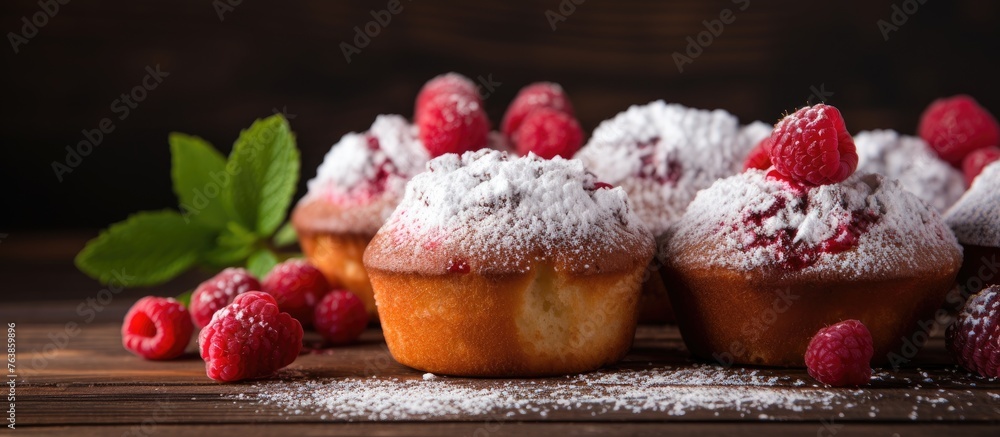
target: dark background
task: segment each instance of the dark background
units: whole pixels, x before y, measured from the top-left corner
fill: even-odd
[[[841,109],[851,131],[884,127],[914,133],[920,111],[935,97],[968,92],[994,112],[1000,112],[997,57],[1000,52],[1000,2],[985,0],[807,1],[751,1],[745,12],[738,9],[743,2],[690,0],[657,2],[588,0],[551,29],[545,11],[559,11],[560,1],[402,1],[403,10],[347,64],[339,46],[372,19],[371,11],[386,9],[388,1],[242,2],[220,18],[211,0],[156,2],[77,0],[63,6],[16,55],[8,43],[2,47],[2,148],[0,159],[0,269],[13,270],[10,260],[31,257],[66,260],[100,229],[136,210],[176,207],[169,176],[168,132],[177,131],[203,136],[227,154],[239,130],[276,109],[286,108],[303,154],[299,196],[329,147],[346,132],[365,130],[379,113],[412,114],[413,99],[422,84],[434,75],[454,70],[473,78],[490,76],[501,84],[485,103],[495,125],[520,87],[538,79],[560,82],[569,93],[586,132],[628,106],[660,98],[694,107],[727,109],[746,122],[758,119],[772,122],[809,99],[815,88],[834,93],[827,100]],[[60,183],[50,163],[65,160],[66,146],[75,144],[104,117],[113,118],[116,128]],[[726,8],[734,9],[736,19],[680,73],[672,57]],[[122,121],[111,110],[111,102],[141,83],[146,67],[158,65],[170,75]],[[37,1],[6,0],[0,8],[0,31],[20,33],[22,20],[42,10]],[[892,22],[893,6],[920,7],[885,40],[876,22]]]

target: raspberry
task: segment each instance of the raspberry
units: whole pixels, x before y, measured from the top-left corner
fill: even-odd
[[[819,330],[809,343],[805,356],[805,361],[809,375],[821,382],[833,386],[856,386],[868,384],[871,374],[870,362],[874,352],[872,336],[866,326],[857,320],[846,320]]]
[[[501,123],[501,132],[505,135],[512,138],[518,130],[526,116],[537,108],[549,108],[573,116],[574,112],[572,105],[562,88],[558,84],[546,82],[539,82],[527,86],[521,89],[508,108]]]
[[[425,84],[420,91],[416,99],[414,120],[420,120],[422,113],[426,111],[426,107],[429,102],[439,95],[444,94],[459,94],[476,101],[482,104],[482,100],[476,86],[471,80],[460,74],[452,72],[446,74],[440,75],[432,79]]]
[[[211,321],[200,333],[199,340],[201,357],[206,363],[207,376],[215,380],[227,382],[268,377],[295,361],[302,348],[303,329],[300,323],[289,314],[280,311],[274,298],[266,293],[253,291],[237,296],[231,304],[216,312]]]
[[[571,115],[548,108],[539,108],[527,115],[513,138],[517,152],[521,155],[526,155],[530,152],[547,159],[551,159],[558,155],[569,160],[580,149],[583,139],[582,129],[576,120]]]
[[[946,336],[947,347],[959,365],[971,371],[987,377],[1000,377],[1000,285],[991,285],[971,297],[966,303],[956,321],[947,329]]]
[[[327,294],[316,307],[314,321],[316,330],[329,342],[336,345],[351,343],[356,340],[364,330],[368,322],[368,314],[363,302],[354,294],[345,290],[335,290]]]
[[[236,296],[250,291],[261,291],[261,283],[244,268],[227,268],[208,280],[200,284],[191,295],[190,310],[194,323],[198,328],[202,328],[210,322],[213,314],[223,307],[231,303]]]
[[[318,269],[308,262],[302,259],[291,259],[275,266],[262,282],[262,290],[275,298],[281,310],[287,312],[297,319],[304,325],[311,325],[315,307],[320,300],[331,288],[324,276]]]
[[[858,157],[853,140],[847,130],[841,115],[835,107],[822,104],[818,104],[812,107],[805,107],[784,118],[776,125],[770,138],[771,144],[770,155],[771,161],[778,172],[791,178],[810,185],[823,185],[841,182],[851,175],[857,167]]]
[[[461,153],[480,149],[487,145],[490,123],[481,103],[477,100],[458,93],[444,93],[431,98],[419,113],[416,122],[419,131],[417,135],[429,153],[434,157],[449,153]]]
[[[182,354],[190,341],[194,328],[191,321],[191,316],[182,304],[174,299],[149,296],[137,301],[126,314],[122,328],[122,339],[124,348],[141,357],[152,360],[166,360],[176,358]]]
[[[967,155],[963,160],[962,167],[967,186],[971,186],[974,179],[981,173],[984,168],[993,162],[1000,160],[1000,148],[996,147],[986,147],[974,151]]]
[[[770,155],[770,150],[771,146],[770,137],[766,137],[757,144],[749,153],[745,161],[744,168],[743,170],[753,169],[768,170],[772,165]]]
[[[938,99],[931,103],[921,116],[918,128],[919,134],[942,159],[957,167],[961,164],[964,157],[976,149],[1000,145],[1000,126],[994,116],[976,102],[972,97],[965,95],[958,95],[950,98]]]

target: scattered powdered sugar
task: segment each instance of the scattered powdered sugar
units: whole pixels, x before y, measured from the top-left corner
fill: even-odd
[[[407,186],[404,199],[376,237],[366,254],[366,265],[371,261],[380,268],[410,271],[443,254],[449,260],[433,264],[443,270],[446,263],[462,264],[480,271],[522,271],[529,269],[533,259],[569,256],[578,264],[596,265],[592,260],[616,255],[620,258],[649,257],[653,250],[652,236],[630,209],[624,189],[599,186],[595,177],[586,171],[580,161],[557,158],[548,160],[532,155],[514,159],[506,153],[492,150],[481,150],[460,155],[447,154],[430,161],[425,172],[414,177]]]
[[[947,223],[953,230],[959,241],[965,244],[990,247],[1000,247],[1000,161],[988,165],[974,181],[970,188],[946,214],[945,219]]]
[[[299,202],[300,206],[315,202],[325,202],[341,206],[342,217],[317,217],[320,226],[336,231],[353,232],[374,232],[392,212],[402,195],[406,182],[414,175],[422,171],[429,156],[417,136],[416,128],[400,115],[379,115],[366,133],[347,133],[329,151],[317,171],[317,176],[308,182],[308,194]]]
[[[961,172],[936,156],[927,143],[918,137],[902,135],[892,130],[863,131],[853,137],[859,158],[857,173],[879,173],[898,180],[903,187],[941,212],[946,210],[955,203],[965,190],[964,180]]]
[[[545,417],[560,411],[590,411],[592,415],[620,412],[630,413],[659,412],[672,416],[681,416],[698,411],[726,410],[757,417],[762,410],[773,414],[791,414],[814,410],[851,409],[861,404],[858,391],[836,391],[801,386],[806,382],[790,377],[764,376],[757,370],[706,365],[692,367],[600,372],[570,377],[539,380],[474,380],[455,378],[428,380],[379,377],[264,383],[256,386],[258,402],[276,406],[295,414],[315,414],[335,420],[413,420],[439,418],[445,416],[485,416],[516,420],[517,416],[538,415]]]
[[[705,188],[716,180],[739,172],[748,153],[755,144],[771,133],[771,126],[758,122],[742,128],[734,115],[722,110],[709,111],[689,108],[675,104],[668,104],[661,100],[644,105],[635,105],[598,126],[587,144],[576,156],[604,182],[625,188],[638,215],[647,225],[655,236],[661,235],[683,212],[698,190]]]
[[[715,266],[746,271],[768,268],[806,273],[837,272],[850,275],[891,273],[905,275],[920,271],[926,266],[957,265],[961,256],[961,248],[938,214],[894,181],[879,175],[853,175],[842,183],[812,187],[793,187],[785,182],[766,176],[764,171],[749,170],[744,173],[718,181],[709,188],[700,192],[669,235],[668,255],[672,263],[701,266]]]

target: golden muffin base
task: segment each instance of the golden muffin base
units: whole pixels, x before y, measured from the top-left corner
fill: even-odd
[[[320,270],[331,284],[340,284],[357,295],[363,301],[371,321],[378,321],[378,316],[371,284],[368,274],[363,264],[363,254],[373,235],[321,232],[300,234],[300,243],[309,261]]]
[[[681,271],[669,266],[665,274],[672,285],[668,289],[682,336],[690,352],[701,359],[726,365],[733,363],[756,365],[803,367],[806,349],[811,338],[819,329],[846,319],[859,319],[872,333],[874,352],[871,364],[878,366],[889,362],[889,353],[898,352],[905,339],[912,339],[921,322],[933,321],[935,313],[953,285],[957,270],[956,266],[942,266],[936,271],[912,277],[871,280],[824,278],[785,280],[766,279],[756,272],[739,272],[716,268],[688,268]]]
[[[641,281],[646,264],[642,263],[623,273],[575,275],[562,271],[556,272],[549,263],[541,262],[527,272],[506,274],[452,273],[440,275],[426,275],[392,272],[369,268],[385,339],[392,356],[400,363],[422,371],[450,375],[484,377],[526,377],[560,375],[591,371],[616,362],[623,358],[631,346],[636,327]]]

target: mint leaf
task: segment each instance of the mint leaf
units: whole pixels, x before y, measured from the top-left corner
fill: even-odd
[[[250,128],[241,132],[228,159],[225,171],[233,176],[232,182],[223,194],[224,203],[233,217],[246,228],[263,236],[269,236],[277,229],[285,218],[296,188],[299,170],[299,153],[295,145],[295,139],[286,120],[279,114],[254,122]]]
[[[190,308],[190,303],[192,295],[194,290],[189,290],[175,297],[176,300],[182,304],[186,308]]]
[[[223,229],[228,219],[221,197],[230,182],[231,177],[226,171],[226,162],[224,157],[206,141],[198,137],[175,132],[170,134],[168,140],[171,148],[173,189],[179,200],[181,211],[186,218],[192,218],[214,229]]]
[[[126,220],[115,224],[88,243],[75,259],[76,266],[85,273],[106,284],[112,279],[126,277],[124,286],[139,286],[159,284],[173,278],[187,269],[199,259],[200,254],[211,246],[214,232],[197,223],[186,224],[184,217],[172,210],[139,212]]]
[[[286,222],[275,234],[272,241],[276,247],[282,247],[294,244],[299,240],[295,229],[290,222]]]
[[[253,252],[257,245],[259,239],[257,235],[247,230],[237,223],[231,221],[226,224],[226,228],[217,235],[216,242],[216,246],[204,254],[202,259],[211,266],[221,268],[236,265],[242,262]]]
[[[262,249],[251,254],[247,262],[247,268],[253,275],[262,280],[270,272],[272,268],[278,264],[278,259],[274,253],[267,249]]]

